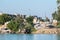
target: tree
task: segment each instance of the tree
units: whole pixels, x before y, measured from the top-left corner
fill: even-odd
[[[52,15],[53,19],[57,19],[57,12],[55,11]]]
[[[20,28],[20,32],[21,34],[22,30],[26,29],[27,31],[29,30],[31,34],[32,31],[34,31],[34,28],[32,24],[33,24],[33,17],[31,16],[26,18],[27,21],[24,25],[24,19],[20,16],[17,15],[14,20],[11,20],[10,24],[9,22],[7,26],[11,31],[16,33]],[[28,29],[28,30],[27,30],[27,29]]]
[[[32,25],[33,25],[33,18],[35,17],[32,16],[30,16],[26,18],[27,22]]]
[[[0,15],[0,24],[4,24],[4,17],[3,19],[2,15]]]
[[[60,2],[60,0],[57,0],[58,5]]]
[[[10,16],[7,14],[3,14],[2,17],[3,17],[5,22],[10,21],[11,20],[11,16]]]
[[[16,20],[13,20],[9,23],[7,27],[14,32],[17,32],[20,28],[20,33],[24,28],[25,27],[23,22],[25,21],[21,18],[23,17],[18,16],[14,19]]]
[[[15,22],[16,20],[19,24],[20,33],[25,27],[24,22],[24,20],[20,15],[16,15],[18,16],[15,18]]]
[[[4,24],[5,22],[10,21],[14,18],[14,16],[9,14],[3,14],[1,15],[0,16],[0,24]],[[13,16],[13,17],[12,18],[12,16]]]
[[[11,20],[10,23],[7,24],[7,27],[14,33],[19,30],[19,23],[16,22]]]
[[[53,18],[53,19],[57,19],[59,22],[60,18],[60,5],[58,4],[60,4],[60,0],[57,0],[57,3],[59,6],[56,8],[59,9],[52,14]]]
[[[58,22],[58,25],[56,26],[60,27],[60,7],[59,3],[60,5],[60,0],[57,0],[58,7],[56,8],[59,9],[52,14],[54,20],[55,18]]]
[[[34,27],[32,27],[32,25],[28,23],[28,24],[25,25],[25,33],[29,34],[33,32],[34,31],[35,31]]]

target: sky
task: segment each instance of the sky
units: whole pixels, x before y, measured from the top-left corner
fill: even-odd
[[[0,12],[2,12],[12,14],[18,13],[18,14],[31,15],[37,15],[39,17],[45,18],[46,15],[48,18],[52,18],[52,15],[51,15],[55,10],[56,12],[57,6],[56,0],[0,0]]]

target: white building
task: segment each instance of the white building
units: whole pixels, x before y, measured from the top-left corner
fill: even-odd
[[[33,19],[34,28],[36,29],[45,28],[50,25],[52,24],[48,21],[45,22],[41,21],[36,17]],[[55,21],[56,21],[56,20],[55,19]]]
[[[38,20],[37,17],[34,17],[33,22],[33,24],[36,24],[37,20]]]
[[[34,28],[36,29],[40,29],[40,21],[36,16],[33,20]]]

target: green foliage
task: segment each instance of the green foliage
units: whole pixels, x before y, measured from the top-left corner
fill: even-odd
[[[20,34],[22,30],[25,29],[30,29],[31,32],[36,30],[34,28],[32,25],[33,23],[33,18],[34,17],[30,16],[26,18],[27,21],[24,25],[24,19],[20,16],[17,15],[17,18],[16,16],[14,20],[11,20],[10,24],[9,22],[7,26],[11,31],[16,32],[20,29]]]
[[[57,12],[54,12],[52,15],[53,19],[57,19]]]
[[[30,29],[32,33],[34,30],[35,32],[35,28],[30,24],[26,24],[25,27],[25,29]]]
[[[58,11],[52,14],[54,20],[55,18],[56,20],[60,21],[60,10],[58,10]]]
[[[4,19],[0,14],[0,24],[4,24]]]
[[[60,2],[60,0],[57,0],[58,5]]]
[[[3,17],[5,22],[10,21],[11,20],[11,16],[10,16],[7,14],[3,14],[2,17]]]
[[[60,25],[58,25],[57,28],[60,28]]]
[[[14,21],[16,21],[21,24],[22,23],[24,22],[23,18],[18,16],[19,17],[16,17]]]
[[[57,29],[58,28],[60,28],[60,21],[58,21]]]
[[[34,27],[33,28],[34,24],[33,26],[33,21],[34,17],[32,16],[30,16],[26,18],[28,24],[24,27],[27,29],[31,29],[31,32],[36,31]]]
[[[23,30],[24,26],[25,27],[23,18],[19,16],[17,16],[14,21],[15,21],[20,24],[19,25],[20,30]]]
[[[4,23],[13,19],[13,17],[11,15],[7,14],[3,14],[1,15],[0,16],[0,24],[4,24]]]
[[[59,9],[52,14],[53,18],[54,19],[58,20],[58,23],[57,28],[60,28],[60,6],[56,7]],[[57,0],[57,4],[60,4],[60,0]]]
[[[60,21],[60,5],[57,7],[59,9],[52,14],[53,18],[54,19],[58,19],[56,20]],[[60,0],[57,0],[57,4],[60,4],[60,1]]]
[[[15,20],[11,20],[11,21],[8,25],[7,27],[11,30],[15,32],[19,30],[19,29],[22,30],[23,30],[25,26],[23,22],[25,21],[20,17],[16,17]]]
[[[25,28],[30,28],[31,30],[32,26],[31,24],[27,24],[26,23]]]
[[[30,16],[26,18],[28,24],[25,25],[25,29],[29,29],[31,33],[34,31],[36,31],[34,27],[33,26],[33,21],[34,17],[32,16]]]
[[[8,23],[7,27],[11,30],[15,32],[19,30],[19,23],[18,23],[14,21],[10,21],[12,22]]]
[[[32,16],[30,16],[26,18],[27,22],[32,25],[33,25],[33,18],[35,17]]]

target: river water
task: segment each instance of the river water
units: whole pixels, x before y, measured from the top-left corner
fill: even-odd
[[[0,34],[0,40],[60,40],[60,35],[50,34]]]

